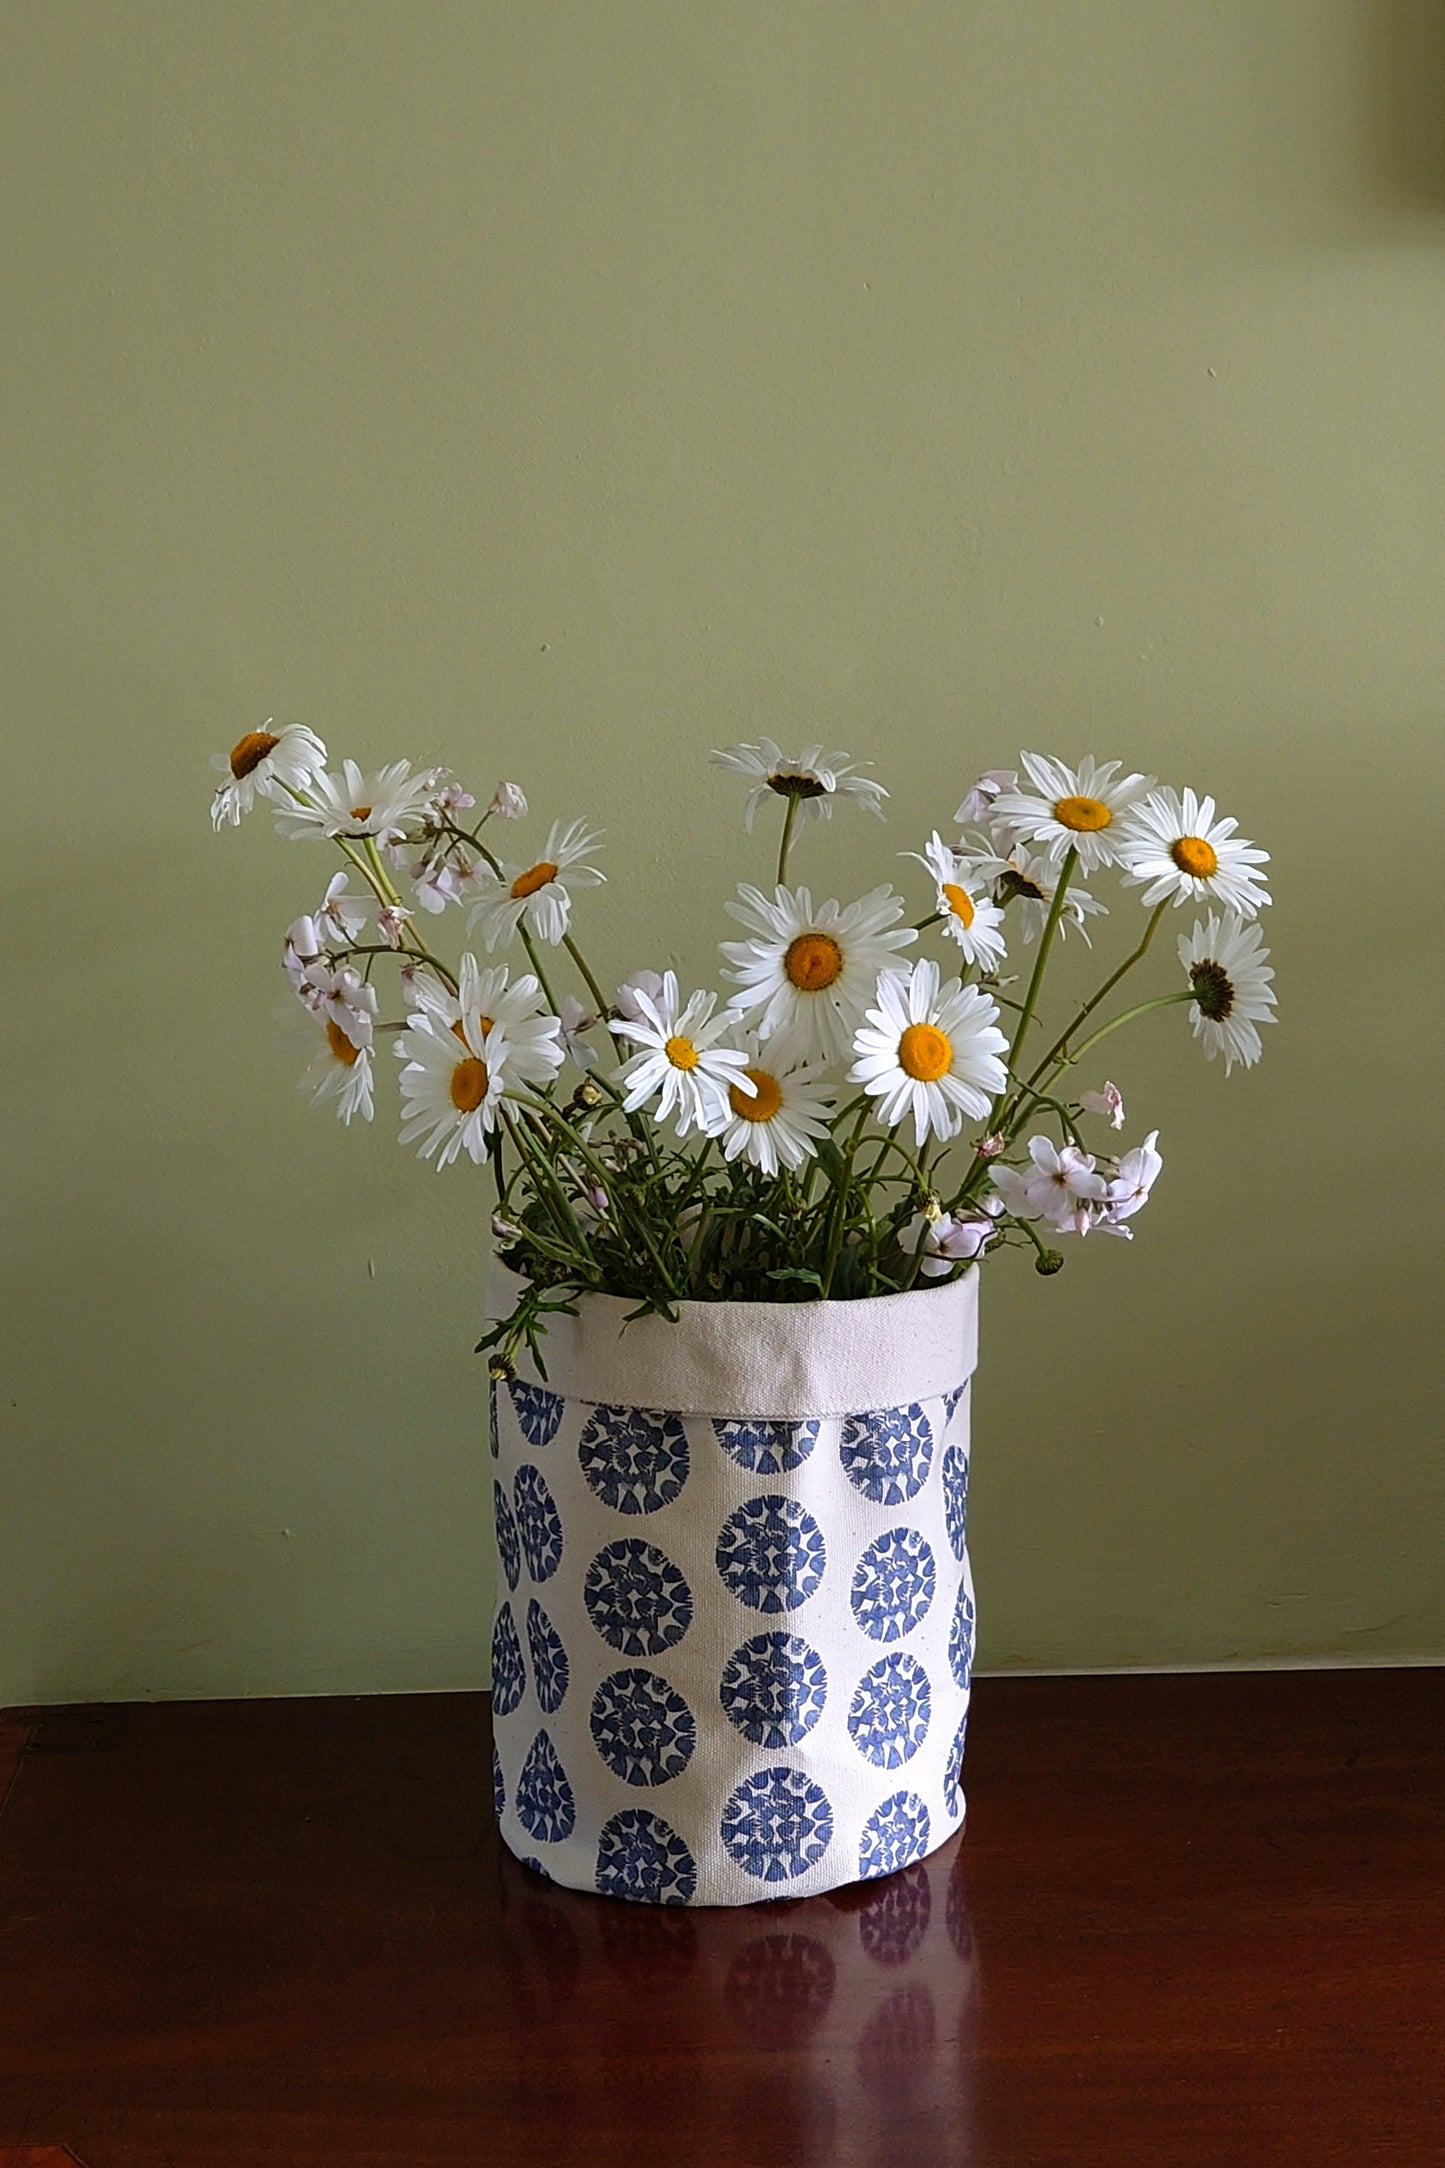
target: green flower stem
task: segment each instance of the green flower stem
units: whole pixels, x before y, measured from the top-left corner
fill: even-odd
[[[777,873],[777,885],[784,885],[786,878],[787,862],[797,814],[798,798],[788,793],[786,804],[786,811],[780,846]]]
[[[598,1186],[606,1190],[609,1198],[626,1207],[629,1218],[643,1242],[668,1294],[675,1296],[680,1292],[654,1241],[644,1213],[636,1209],[629,1189],[604,1167],[578,1132],[551,1102],[540,1098],[530,1098],[524,1102],[531,1111],[544,1117],[566,1138],[572,1151],[593,1174]]]
[[[832,1219],[822,1275],[821,1299],[829,1299],[846,1228],[848,1197],[851,1186],[854,1161],[868,1117],[869,1109],[866,1098],[844,1152],[844,1168],[842,1177],[835,1186],[835,1194],[832,1206]]]
[[[1067,1067],[1077,1063],[1093,1047],[1124,1024],[1152,1011],[1184,1002],[1197,1000],[1197,995],[1192,987],[1170,994],[1156,997],[1124,1011],[1094,1032],[1071,1054],[1064,1057],[1058,1062],[1054,1075],[1058,1075]],[[1054,1082],[1052,1075],[1047,1081]]]
[[[573,1257],[579,1258],[597,1272],[596,1263],[585,1235],[553,1170],[525,1138],[521,1128],[504,1106],[500,1110],[500,1117],[515,1150],[524,1163]]]
[[[1064,1051],[1072,1035],[1120,981],[1144,956],[1151,944],[1161,918],[1170,904],[1167,896],[1152,912],[1143,937],[1138,946],[1082,1006],[1070,1023],[1054,1042],[1023,1087],[1028,1090],[1039,1080]]]

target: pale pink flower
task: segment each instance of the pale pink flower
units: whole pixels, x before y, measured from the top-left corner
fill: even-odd
[[[1085,1091],[1079,1095],[1079,1104],[1083,1110],[1106,1118],[1116,1130],[1123,1128],[1126,1117],[1121,1093],[1112,1081],[1106,1081],[1101,1092]]]

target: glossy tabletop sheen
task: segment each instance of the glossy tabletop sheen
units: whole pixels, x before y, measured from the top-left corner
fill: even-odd
[[[715,1912],[647,1910],[553,1888],[499,1853],[491,1823],[486,1701],[476,1696],[136,1706],[12,1715],[0,1732],[0,2163],[36,2168],[64,2145],[88,2168],[272,2168],[305,2163],[676,2168],[699,2162],[753,2168],[1005,2168],[1253,2168],[1253,2164],[1418,2168],[1445,2161],[1445,1679],[1439,1671],[978,1682],[967,1751],[968,1829],[919,1867],[830,1897]]]

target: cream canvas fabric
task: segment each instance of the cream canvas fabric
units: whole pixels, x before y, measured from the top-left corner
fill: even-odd
[[[945,1287],[859,1302],[797,1305],[685,1304],[679,1325],[650,1318],[620,1330],[631,1303],[591,1296],[547,1332],[545,1382],[533,1367],[493,1391],[492,1442],[499,1576],[492,1653],[496,1804],[504,1841],[520,1859],[562,1884],[644,1903],[728,1905],[806,1894],[893,1872],[932,1851],[961,1822],[960,1776],[973,1654],[973,1595],[966,1548],[970,1381],[976,1358],[977,1272]],[[503,1316],[513,1299],[499,1274],[491,1309]]]

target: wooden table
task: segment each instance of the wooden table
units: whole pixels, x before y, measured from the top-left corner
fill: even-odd
[[[555,1889],[500,1854],[491,1824],[486,1698],[478,1696],[144,1705],[15,1713],[0,1729],[0,2168],[60,2168],[65,2145],[89,2168],[281,2168],[286,2165],[632,2168],[965,2168],[1254,2168],[1423,2168],[1445,2160],[1445,1673],[1423,1670],[978,1682],[968,1750],[969,1828],[920,1867],[831,1897],[715,1912],[653,1911]]]

